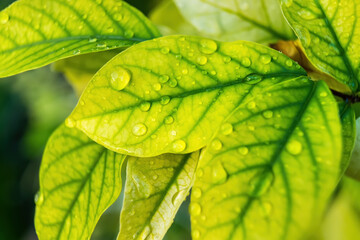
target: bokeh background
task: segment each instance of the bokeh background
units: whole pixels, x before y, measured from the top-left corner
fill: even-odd
[[[35,209],[34,197],[38,189],[38,174],[42,154],[47,140],[51,134],[64,120],[76,105],[78,98],[77,93],[68,82],[64,75],[54,70],[53,65],[0,80],[0,240],[30,240],[37,239],[33,221]],[[347,240],[360,239],[360,186],[359,182],[346,178],[339,186],[330,203],[322,225],[314,227],[311,240]],[[169,11],[170,0],[128,0],[128,2],[156,21],[162,24],[166,22],[168,26],[162,28],[164,32],[170,28],[177,28],[182,33],[194,33],[193,27],[179,25],[177,22],[181,16],[179,12],[164,15],[164,11]],[[92,240],[108,240],[115,239],[118,231],[122,194],[116,203],[104,214],[95,230]],[[164,239],[169,240],[190,240],[190,228],[189,215],[187,209],[190,200],[188,198],[180,209],[171,228]],[[8,6],[14,0],[0,0],[0,10]]]

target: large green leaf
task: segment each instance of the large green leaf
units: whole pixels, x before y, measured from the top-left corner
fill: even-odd
[[[0,14],[0,77],[4,77],[42,66],[63,58],[79,54],[105,50],[114,48],[130,46],[135,43],[151,38],[159,36],[158,30],[140,12],[121,0],[76,0],[71,1],[65,0],[19,0],[4,10]]]
[[[68,126],[76,126],[85,132],[88,136],[111,150],[138,156],[155,156],[164,153],[186,153],[193,152],[205,146],[217,128],[226,116],[236,108],[238,104],[248,97],[257,94],[267,88],[284,81],[306,75],[306,72],[290,59],[278,52],[258,44],[247,42],[241,42],[223,43],[196,37],[170,36],[141,43],[121,53],[114,58],[97,73],[87,87],[72,115],[67,120]]]
[[[225,41],[246,40],[262,43],[270,43],[275,42],[280,39],[286,40],[294,38],[294,34],[283,16],[279,5],[278,0],[223,0],[219,1],[215,0],[174,0],[180,11],[184,16],[186,20],[190,21],[198,30],[207,36],[211,36],[216,39]]]
[[[129,158],[127,168],[127,174],[123,209],[121,214],[119,240],[138,239],[157,239],[161,240],[172,223],[176,213],[182,203],[186,197],[193,183],[195,172],[199,157],[199,151],[192,154],[181,155],[167,154],[152,158]]]
[[[49,240],[56,239],[89,239],[96,224],[101,215],[118,197],[121,191],[121,166],[125,156],[110,151],[92,141],[84,134],[80,130],[67,128],[63,125],[57,129],[50,139],[45,151],[40,171],[40,190],[36,198],[36,207],[35,226],[39,239]]]
[[[113,50],[86,54],[64,59],[58,61],[53,64],[53,69],[60,72],[64,73],[64,74],[73,87],[77,94],[80,96],[83,91],[89,82],[96,72],[112,58],[118,54],[122,50],[118,49]]]
[[[294,79],[275,86],[269,90],[264,91],[263,95],[242,103],[236,111],[226,120],[213,140],[200,157],[195,184],[192,192],[190,210],[192,226],[192,235],[194,239],[244,239],[248,240],[257,239],[277,240],[282,239],[301,239],[310,227],[317,226],[323,208],[339,179],[342,149],[341,132],[337,105],[327,86],[324,82],[299,81]]]
[[[360,119],[359,117],[356,121],[356,133],[352,133],[355,134],[355,145],[353,149],[349,166],[346,172],[347,175],[351,177],[360,181]]]
[[[357,0],[340,0],[336,1],[330,0],[282,0],[282,8],[286,17],[299,37],[309,59],[314,65],[322,71],[334,77],[339,81],[348,85],[353,92],[359,92],[360,68],[360,28],[357,26],[360,22],[360,2]]]

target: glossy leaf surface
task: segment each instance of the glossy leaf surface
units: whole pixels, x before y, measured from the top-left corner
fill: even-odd
[[[84,134],[75,128],[71,129],[63,125],[56,130],[48,142],[44,155],[40,171],[40,190],[36,198],[36,208],[35,225],[38,236],[40,240],[65,239],[89,239],[94,228],[101,215],[118,197],[121,191],[121,166],[125,156],[110,151],[92,141]]]
[[[0,14],[0,77],[4,77],[42,66],[60,59],[79,54],[105,50],[114,48],[130,46],[141,41],[159,36],[158,30],[138,11],[123,1],[111,0],[78,0],[74,1],[62,0],[19,0],[4,10]]]
[[[337,105],[328,88],[324,82],[312,82],[308,80],[290,80],[264,91],[262,95],[240,105],[230,118],[226,120],[214,139],[200,157],[195,184],[192,191],[190,208],[193,239],[220,239],[239,240],[266,239],[270,240],[289,239],[301,239],[313,225],[317,227],[323,208],[339,179],[342,149],[341,140],[341,126],[339,121]]]
[[[127,174],[124,201],[120,222],[120,232],[117,240],[138,239],[152,239],[161,240],[172,223],[176,213],[182,203],[185,199],[193,183],[195,172],[199,157],[199,152],[183,155],[167,154],[151,158],[129,158],[127,168]]]
[[[360,29],[359,25],[360,21],[360,2],[357,0],[341,0],[337,1],[327,0],[282,0],[282,8],[286,17],[301,41],[309,60],[318,68],[322,71],[332,76],[342,83],[347,84],[353,92],[359,92],[360,68]]]
[[[82,96],[78,105],[67,121],[69,126],[76,126],[97,142],[114,151],[139,156],[154,156],[165,153],[186,153],[193,152],[205,146],[222,121],[246,98],[257,94],[274,85],[307,74],[304,70],[290,59],[278,52],[258,44],[246,42],[223,43],[196,37],[170,36],[145,42],[128,49],[115,57],[95,75]]]
[[[284,40],[293,39],[294,35],[291,29],[282,14],[279,4],[277,0],[224,0],[220,1],[214,0],[174,0],[185,19],[192,23],[196,28],[206,36],[210,36],[216,39],[225,41],[244,40],[253,41],[261,43],[271,43],[281,39]]]

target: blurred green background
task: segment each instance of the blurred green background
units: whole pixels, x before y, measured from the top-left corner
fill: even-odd
[[[52,70],[50,66],[42,68],[0,80],[0,240],[30,240],[37,239],[33,224],[35,208],[34,197],[38,189],[38,174],[42,154],[47,140],[55,128],[64,121],[76,104],[78,97],[73,89],[62,74]],[[314,232],[305,239],[318,240],[347,240],[360,239],[360,183],[347,178],[340,185],[330,204],[321,226],[314,226]],[[180,32],[191,33],[196,33],[193,27],[187,24],[181,25],[182,17],[173,7],[169,0],[129,0],[127,1],[147,15],[152,12],[152,18],[155,22],[167,25],[161,27],[176,29]],[[118,230],[122,195],[118,201],[103,215],[93,235],[92,240],[110,240],[116,238]],[[190,227],[188,209],[189,199],[187,199],[182,206],[165,238],[167,240],[190,240]],[[0,9],[6,8],[14,0],[0,0]],[[171,8],[172,14],[168,14]]]

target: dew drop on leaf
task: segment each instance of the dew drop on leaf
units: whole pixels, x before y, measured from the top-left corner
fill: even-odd
[[[263,55],[260,57],[260,61],[264,64],[269,64],[270,63],[272,59],[270,55]]]
[[[147,239],[150,234],[151,231],[150,226],[147,225],[141,233],[138,238],[138,239],[143,240]]]
[[[226,123],[221,126],[221,131],[223,135],[229,135],[233,132],[233,128],[232,124],[228,123]]]
[[[155,173],[152,177],[153,180],[157,180],[158,179],[158,175],[156,174]]]
[[[286,146],[287,151],[291,154],[293,155],[297,155],[301,153],[302,149],[302,145],[299,141],[295,140],[291,140]]]
[[[256,175],[251,179],[249,183],[250,185],[250,195],[254,197],[258,197],[261,196],[267,192],[273,183],[274,177],[273,173],[265,172],[266,173]]]
[[[159,82],[162,83],[167,83],[165,82],[169,81],[169,76],[167,75],[162,75],[161,77],[160,75]]]
[[[42,205],[44,201],[44,197],[43,193],[39,191],[40,192],[37,192],[35,196],[34,201],[37,206],[41,206]]]
[[[263,76],[261,75],[255,74],[251,74],[249,75],[245,78],[245,82],[248,84],[252,84],[250,85],[256,84],[262,81],[263,80]]]
[[[293,0],[284,0],[285,5],[286,7],[290,7],[293,3]]]
[[[5,24],[9,21],[9,17],[10,18],[8,14],[4,12],[0,13],[0,22],[1,24]]]
[[[97,41],[97,38],[95,37],[90,37],[88,41],[90,42],[88,43],[93,43]]]
[[[150,102],[145,102],[141,103],[140,107],[141,111],[146,112],[150,110],[151,104]]]
[[[69,128],[74,128],[76,126],[76,122],[73,118],[69,117],[65,120],[65,125]]]
[[[222,144],[220,140],[218,139],[216,139],[212,141],[211,144],[211,148],[216,151],[218,151],[222,148]]]
[[[175,153],[178,153],[184,151],[186,147],[186,142],[182,140],[179,139],[179,140],[174,141],[172,144],[172,148]]]
[[[292,67],[293,65],[293,61],[291,59],[287,59],[285,63],[288,67]]]
[[[160,52],[164,54],[168,54],[170,51],[171,50],[167,47],[162,47],[160,50]]]
[[[327,97],[328,95],[328,93],[326,92],[321,92],[320,95],[322,97]]]
[[[263,116],[264,118],[269,119],[273,117],[273,112],[270,110],[266,110],[268,111],[263,112]]]
[[[176,87],[178,83],[176,79],[170,79],[168,85],[169,83],[169,86],[174,88],[175,87]]]
[[[201,56],[197,58],[197,60],[198,64],[203,65],[205,65],[206,64],[208,60],[207,57],[203,56]]]
[[[200,215],[202,210],[200,205],[197,203],[192,203],[190,204],[190,208],[189,210],[191,215],[194,216],[198,216]]]
[[[174,118],[173,117],[169,115],[170,116],[165,117],[164,121],[166,125],[167,124],[172,124],[174,122]]]
[[[162,87],[160,83],[155,83],[153,86],[156,91],[162,90],[161,89]]]
[[[194,230],[192,234],[193,238],[195,239],[199,239],[201,234],[200,235],[200,231],[198,230]]]
[[[146,125],[142,123],[139,123],[135,125],[134,126],[132,130],[132,133],[136,136],[142,136],[146,134],[147,130],[147,129]]]
[[[238,150],[238,151],[241,155],[245,155],[244,156],[248,154],[249,150],[247,147],[240,147]]]
[[[180,200],[181,202],[182,198],[182,191],[177,191],[172,197],[172,203],[174,206],[179,203]]]
[[[114,19],[118,21],[121,21],[123,17],[120,13],[116,13],[114,16]]]
[[[128,84],[131,78],[131,75],[129,71],[124,68],[120,67],[118,67],[116,71],[112,72],[110,78],[110,86],[115,90],[119,91],[125,88]]]
[[[188,69],[183,69],[182,72],[183,75],[187,75],[188,73]]]
[[[196,198],[200,198],[202,194],[202,192],[200,188],[194,188],[192,191],[192,197]]]
[[[134,37],[134,32],[131,30],[126,30],[124,34],[124,35],[126,38],[130,38]]]
[[[248,109],[255,109],[256,105],[257,104],[253,101],[252,101],[248,103],[247,106]]]
[[[226,170],[224,168],[221,162],[217,162],[212,168],[211,182],[215,184],[220,184],[226,182],[227,178],[228,178],[228,174]]]
[[[241,64],[245,67],[250,67],[251,66],[251,62],[250,58],[246,57],[245,57],[241,59]]]
[[[214,53],[217,49],[218,47],[216,42],[212,40],[208,39],[204,39],[200,41],[200,51],[205,54],[210,54]]]
[[[224,63],[228,63],[231,62],[232,58],[231,60],[231,57],[227,56],[223,58]]]
[[[272,204],[268,202],[264,202],[262,206],[263,213],[265,217],[269,217],[272,211]]]
[[[81,53],[82,52],[78,49],[73,51],[73,55],[77,55]]]
[[[163,96],[162,98],[161,96],[160,103],[160,104],[165,105],[166,105],[170,102],[171,98],[168,96]]]

